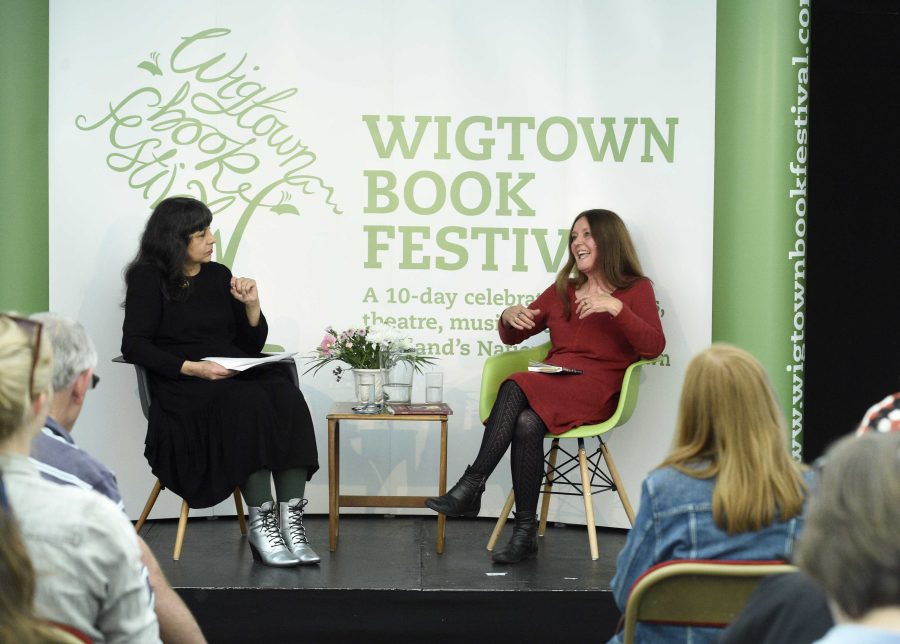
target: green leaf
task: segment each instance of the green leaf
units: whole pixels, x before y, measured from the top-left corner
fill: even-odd
[[[298,215],[300,214],[296,207],[290,204],[284,203],[273,206],[271,209],[274,213],[280,215],[287,214]]]
[[[162,76],[162,72],[156,63],[148,60],[149,61],[144,61],[136,66],[147,71],[148,71],[152,74],[158,76]]]

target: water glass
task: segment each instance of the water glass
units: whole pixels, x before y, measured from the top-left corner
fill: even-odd
[[[426,403],[439,403],[443,401],[443,374],[440,372],[429,372],[425,374],[426,386]]]

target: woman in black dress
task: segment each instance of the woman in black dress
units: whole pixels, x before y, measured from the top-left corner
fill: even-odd
[[[152,213],[142,236],[139,251],[125,272],[126,292],[122,353],[131,362],[143,365],[149,371],[151,398],[145,456],[162,484],[183,497],[192,508],[209,507],[228,497],[239,485],[248,506],[250,522],[249,540],[254,558],[268,565],[287,566],[320,561],[309,545],[302,522],[305,484],[319,467],[312,418],[303,397],[281,365],[266,365],[237,373],[202,358],[257,356],[264,345],[268,330],[254,279],[233,277],[227,267],[211,261],[215,240],[210,230],[212,215],[206,205],[192,198],[176,197],[161,201]],[[271,496],[270,474],[274,478],[278,501],[277,507]]]

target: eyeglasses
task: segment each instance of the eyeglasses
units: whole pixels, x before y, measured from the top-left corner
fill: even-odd
[[[34,399],[34,381],[36,369],[40,355],[40,348],[43,324],[37,321],[12,315],[3,315],[15,322],[20,329],[28,335],[30,339],[33,338],[32,347],[32,361],[29,380],[29,400]]]
[[[99,383],[100,382],[100,378],[96,374],[92,374],[91,383],[91,389],[95,389]]]

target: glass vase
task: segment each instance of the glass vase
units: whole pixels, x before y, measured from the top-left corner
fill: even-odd
[[[379,404],[384,401],[384,382],[383,371],[380,369],[360,369],[354,368],[352,370],[354,378],[356,400],[362,404],[374,403]]]
[[[393,350],[388,346],[383,346],[380,353],[382,370],[384,374],[384,383],[383,387],[385,403],[409,403],[411,399],[412,382],[415,371],[415,353],[408,350]]]

